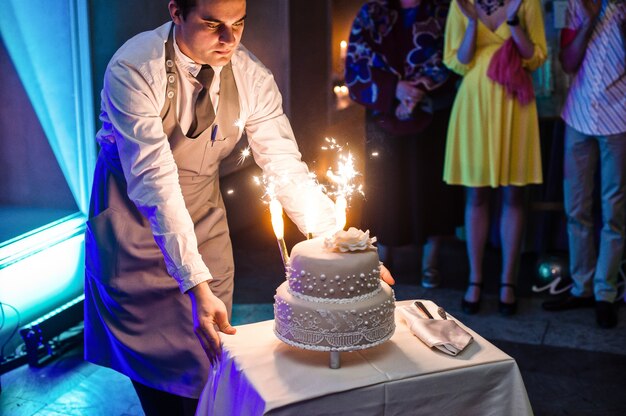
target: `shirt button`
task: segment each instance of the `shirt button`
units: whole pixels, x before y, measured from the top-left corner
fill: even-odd
[[[173,61],[168,59],[167,61],[166,59],[166,66],[170,68],[173,67]]]
[[[174,83],[175,81],[175,76],[172,74],[171,73],[168,77],[168,82],[170,83]]]
[[[171,91],[171,90],[167,92],[167,97],[171,99],[171,97],[172,99],[174,95],[174,91]]]

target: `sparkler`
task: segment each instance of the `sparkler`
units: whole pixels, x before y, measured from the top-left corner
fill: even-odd
[[[284,238],[284,231],[283,210],[282,206],[276,197],[276,182],[275,178],[268,178],[266,177],[260,178],[256,176],[252,177],[257,185],[263,184],[265,187],[265,193],[263,197],[269,199],[270,212],[272,225],[278,244],[281,256],[285,269],[287,269],[289,261],[289,257]]]
[[[348,201],[354,192],[358,192],[363,194],[362,185],[355,185],[354,180],[359,174],[356,170],[354,164],[354,159],[351,153],[344,154],[342,146],[338,145],[334,138],[326,138],[327,145],[322,147],[323,150],[334,150],[339,153],[336,173],[329,167],[326,175],[334,184],[335,205],[336,225],[337,230],[341,230],[345,227],[346,221],[346,213]]]
[[[289,261],[289,257],[287,249],[284,238],[284,231],[283,210],[281,205],[279,201],[273,198],[270,202],[270,211],[272,224],[279,248],[282,260],[285,268],[287,268]]]

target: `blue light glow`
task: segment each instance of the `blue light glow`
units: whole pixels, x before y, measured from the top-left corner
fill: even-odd
[[[0,34],[10,57],[79,209],[77,213],[21,235],[7,242],[0,242],[0,301],[19,310],[22,325],[35,319],[81,294],[84,280],[84,223],[88,212],[89,194],[96,155],[90,60],[87,0],[3,0],[0,16]],[[0,329],[0,344],[4,343],[19,320],[10,307],[5,309],[4,325]],[[14,338],[7,346],[7,351],[16,346],[18,340]]]
[[[89,182],[92,169],[85,164],[84,152],[94,152],[93,138],[94,134],[91,105],[92,99],[88,47],[87,13],[85,1],[73,0],[35,0],[31,1],[5,0],[0,18],[0,33],[26,91],[79,208],[83,213],[87,213]]]

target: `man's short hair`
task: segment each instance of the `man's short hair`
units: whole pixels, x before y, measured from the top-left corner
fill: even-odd
[[[177,4],[179,8],[181,11],[182,19],[185,20],[187,16],[190,12],[197,4],[197,0],[174,0]]]

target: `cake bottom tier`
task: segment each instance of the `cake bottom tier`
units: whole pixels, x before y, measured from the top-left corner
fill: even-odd
[[[382,289],[371,297],[350,302],[318,302],[301,299],[291,294],[288,289],[288,283],[285,282],[278,287],[275,297],[274,311],[275,319],[274,332],[279,339],[288,344],[305,349],[321,351],[349,351],[363,349],[379,345],[391,337],[395,329],[394,313],[395,307],[394,293],[390,286],[381,281]]]

